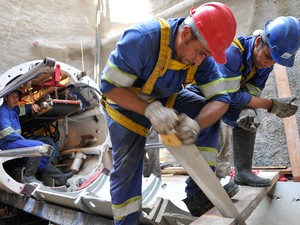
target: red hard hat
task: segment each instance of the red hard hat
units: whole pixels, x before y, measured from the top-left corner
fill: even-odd
[[[234,16],[231,10],[224,4],[217,2],[212,2],[201,5],[197,8],[191,8],[190,12],[190,16],[185,21],[186,24],[190,26],[195,34],[202,44],[206,45],[211,52],[213,57],[217,63],[224,64],[226,63],[226,59],[225,50],[229,47],[233,40],[236,32],[236,21]]]

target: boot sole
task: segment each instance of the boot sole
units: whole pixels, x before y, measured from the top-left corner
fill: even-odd
[[[235,184],[240,185],[244,185],[254,187],[267,187],[271,185],[271,183],[265,184],[250,183],[240,181],[236,180],[234,180]]]

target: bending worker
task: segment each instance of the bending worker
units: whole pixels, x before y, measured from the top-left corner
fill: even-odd
[[[36,104],[18,105],[21,94],[21,91],[15,90],[10,93],[4,97],[4,103],[0,107],[0,149],[4,150],[36,146],[40,146],[44,144],[43,142],[37,140],[25,139],[21,134],[21,127],[19,119],[19,116],[29,115],[33,113],[38,112],[41,108]],[[23,177],[23,182],[26,183],[37,184],[42,182],[36,179],[36,174],[39,169],[44,173],[53,178],[57,185],[63,185],[67,182],[68,178],[72,177],[74,173],[71,171],[67,173],[63,173],[58,169],[45,157],[38,156],[36,157],[30,157],[26,158],[25,173]],[[49,141],[50,143],[54,141]]]
[[[268,99],[260,97],[263,89],[275,63],[288,67],[293,67],[295,57],[300,45],[300,24],[297,18],[290,16],[285,17],[281,16],[266,23],[264,29],[258,35],[250,36],[240,36],[236,38],[231,46],[226,51],[227,63],[223,65],[219,64],[218,67],[227,81],[227,84],[230,90],[231,104],[227,112],[223,117],[224,122],[232,126],[233,142],[233,154],[235,170],[234,183],[241,185],[246,185],[260,187],[270,186],[271,180],[257,176],[252,171],[252,161],[256,134],[256,130],[260,124],[260,120],[255,109],[260,108],[267,109],[269,113],[272,113],[281,118],[289,117],[295,114],[298,108],[293,102],[297,99],[293,97]],[[232,165],[222,161],[222,156],[227,155],[228,148],[222,148],[219,154],[220,163],[216,166],[221,168],[223,164]],[[222,177],[230,174],[222,174],[217,168],[217,176]],[[227,140],[225,141],[230,141],[230,137],[226,134]]]
[[[228,110],[229,97],[225,91],[222,76],[218,70],[213,58],[219,63],[226,63],[225,50],[230,46],[236,31],[236,21],[232,12],[227,6],[221,3],[206,3],[197,8],[191,8],[189,17],[165,20],[160,18],[137,24],[126,30],[117,44],[115,50],[111,53],[101,76],[101,91],[103,95],[103,103],[106,108],[108,125],[112,143],[113,167],[110,176],[110,187],[114,224],[126,224],[135,225],[139,223],[142,206],[142,195],[141,191],[144,153],[146,137],[148,132],[148,128],[152,125],[158,133],[167,133],[175,130],[178,137],[184,145],[194,143],[198,136],[200,131],[215,123]],[[195,81],[204,94],[205,98],[183,89],[182,85]],[[202,131],[200,135],[205,135],[210,136]]]

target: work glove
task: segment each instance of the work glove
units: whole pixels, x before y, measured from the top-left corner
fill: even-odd
[[[273,113],[277,116],[281,118],[283,118],[291,116],[295,114],[298,108],[298,106],[297,105],[293,105],[292,103],[297,101],[298,100],[297,97],[293,96],[291,97],[282,98],[278,98],[270,99],[273,101],[273,105],[271,110],[268,110],[269,113]]]
[[[246,130],[253,132],[255,132],[260,125],[261,123],[257,113],[255,109],[252,109],[249,108],[242,110],[237,121],[236,120],[238,126],[243,129]]]
[[[170,133],[171,130],[173,130],[177,122],[177,115],[174,110],[174,109],[164,107],[159,101],[154,101],[147,106],[144,112],[144,114],[150,121],[153,127],[158,133],[163,134]]]
[[[181,142],[186,145],[191,144],[193,144],[197,139],[200,132],[200,127],[197,122],[189,117],[185,114],[180,114],[178,117],[178,121],[176,127],[175,126],[176,135]]]

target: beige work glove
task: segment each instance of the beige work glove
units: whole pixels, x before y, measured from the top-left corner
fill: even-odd
[[[181,142],[186,145],[191,144],[193,144],[197,139],[199,135],[200,131],[200,127],[197,122],[189,117],[185,114],[180,114],[178,117],[178,121],[176,127],[175,126],[176,135]]]
[[[298,108],[298,106],[291,103],[297,102],[296,101],[298,100],[297,97],[293,96],[291,97],[282,98],[278,98],[270,99],[273,101],[273,105],[271,110],[268,110],[269,113],[272,113],[281,118],[289,117],[295,114]]]
[[[177,123],[177,115],[173,109],[165,107],[158,101],[155,101],[151,103],[146,107],[144,114],[150,121],[153,127],[158,133],[163,134],[170,133],[171,130],[173,130]]]
[[[238,126],[243,129],[246,130],[253,132],[255,132],[260,125],[261,123],[257,113],[255,109],[252,109],[249,108],[242,110],[237,121],[236,120]]]

